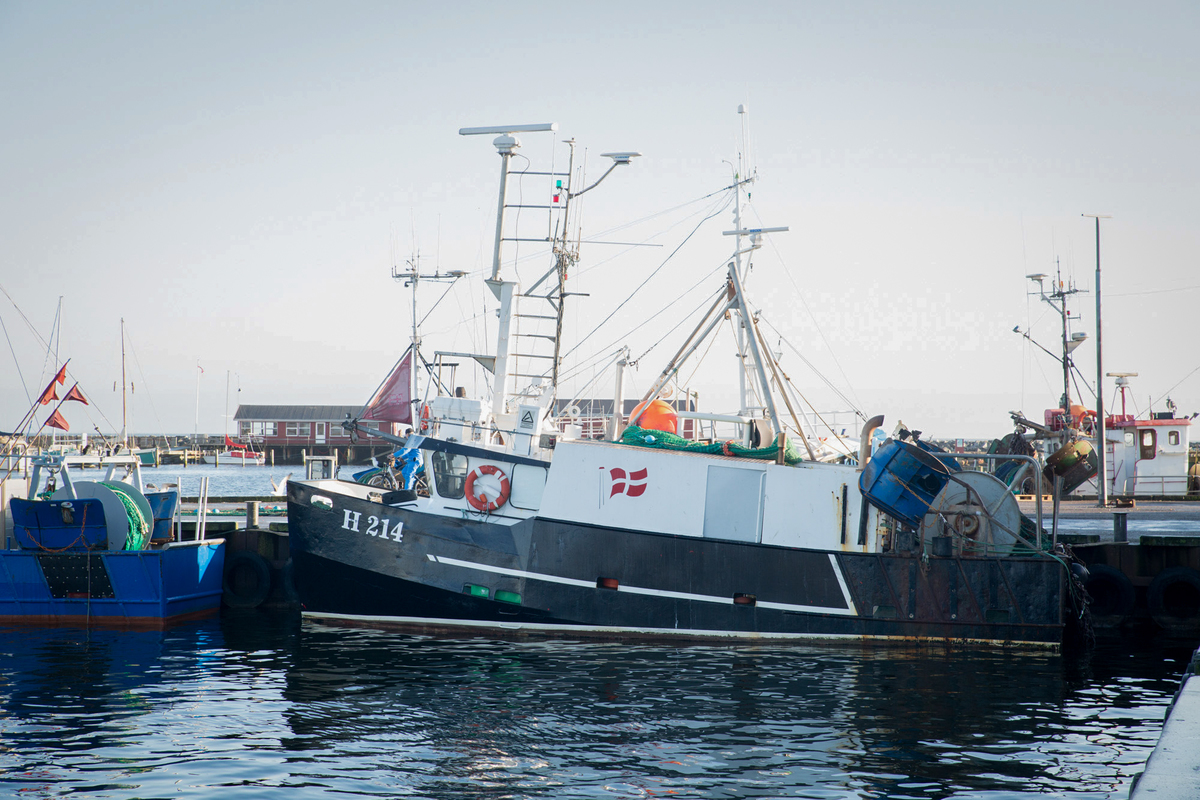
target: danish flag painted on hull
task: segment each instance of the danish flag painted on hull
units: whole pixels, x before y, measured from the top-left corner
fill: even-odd
[[[620,468],[606,468],[600,467],[601,480],[600,495],[601,503],[618,495],[622,495],[632,498],[639,497],[645,493],[647,486],[648,469],[627,470]]]
[[[612,468],[610,472],[612,486],[609,497],[623,493],[630,497],[636,497],[641,495],[645,492],[648,472],[646,468],[630,471],[627,476],[625,471],[619,468]]]

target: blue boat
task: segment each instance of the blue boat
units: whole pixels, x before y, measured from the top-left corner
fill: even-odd
[[[179,500],[178,491],[142,493],[136,486],[118,481],[71,481],[68,471],[53,458],[35,460],[29,499],[11,498],[12,532],[0,553],[0,624],[76,625],[159,629],[173,623],[217,614],[221,606],[224,540],[178,541],[172,526]],[[36,496],[43,468],[62,481],[61,487]]]

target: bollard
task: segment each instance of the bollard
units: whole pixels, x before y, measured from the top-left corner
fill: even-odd
[[[259,528],[259,501],[248,501],[246,504],[246,528]]]
[[[1127,543],[1127,512],[1114,512],[1113,516],[1114,530],[1114,542],[1119,543]]]

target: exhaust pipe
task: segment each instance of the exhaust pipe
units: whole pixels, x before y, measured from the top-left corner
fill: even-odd
[[[884,415],[878,415],[868,420],[863,427],[860,440],[859,457],[859,470],[864,469],[870,457],[871,447],[871,436],[876,429],[883,425],[884,419]]]

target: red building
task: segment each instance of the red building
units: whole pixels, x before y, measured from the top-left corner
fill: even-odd
[[[368,436],[360,436],[358,442],[353,443],[341,424],[349,416],[358,416],[363,410],[362,405],[239,405],[235,417],[240,441],[253,445],[267,454],[269,464],[273,460],[279,462],[299,461],[303,453],[314,455],[337,454],[340,463],[366,462],[373,455],[391,450],[394,445]],[[405,426],[389,422],[363,421],[359,425],[402,436]]]

